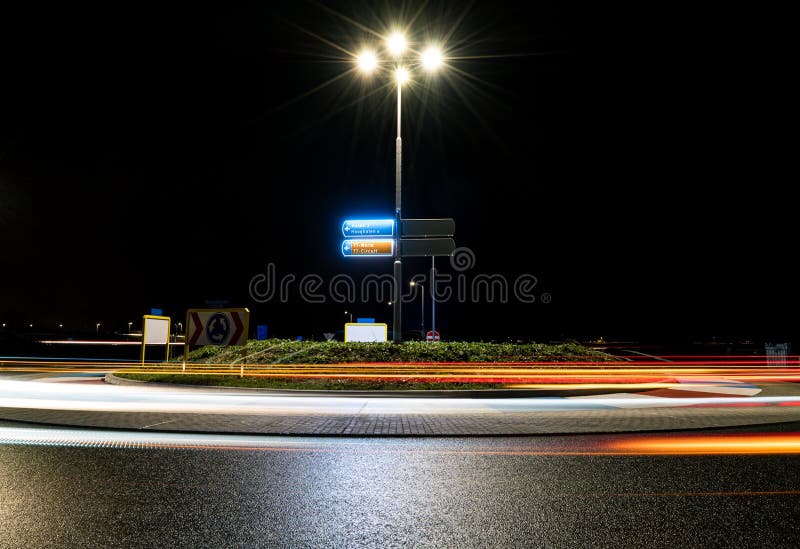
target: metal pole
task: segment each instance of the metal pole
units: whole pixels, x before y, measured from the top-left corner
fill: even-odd
[[[397,127],[396,150],[396,178],[395,201],[396,208],[395,217],[395,246],[394,279],[393,322],[393,340],[396,344],[402,341],[402,326],[401,313],[402,291],[401,285],[402,275],[402,268],[400,250],[401,212],[401,193],[402,185],[401,180],[402,150],[401,127],[401,83],[397,82]]]
[[[435,305],[436,301],[435,290],[435,256],[432,256],[432,265],[431,269],[429,285],[431,289],[431,312],[432,318],[431,329],[433,337],[432,341],[435,342],[435,330],[436,332],[435,323]]]
[[[421,286],[421,320],[422,340],[424,341],[426,340],[425,325],[424,319],[425,315],[425,295],[424,286]]]

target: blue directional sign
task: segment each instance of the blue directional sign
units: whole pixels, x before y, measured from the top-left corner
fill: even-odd
[[[373,220],[344,220],[342,227],[342,233],[345,238],[361,238],[390,237],[394,236],[394,227],[395,223],[394,219],[375,219]]]
[[[347,239],[342,241],[341,248],[342,256],[349,257],[392,257],[394,254],[394,239],[368,238],[364,239]]]

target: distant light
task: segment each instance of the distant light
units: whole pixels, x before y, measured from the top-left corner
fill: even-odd
[[[423,66],[427,71],[432,72],[438,69],[442,64],[443,60],[441,50],[434,46],[429,46],[422,54],[422,62]]]
[[[413,287],[414,286],[417,284],[416,281],[412,281],[414,280],[410,281],[409,285]]]
[[[63,324],[59,324],[59,328],[63,328]]]
[[[33,326],[33,324],[29,324],[29,327],[32,328]]]
[[[403,85],[408,82],[410,76],[408,70],[405,68],[401,67],[397,69],[395,74],[398,85]]]
[[[363,50],[358,56],[357,61],[359,69],[362,73],[366,74],[370,74],[376,69],[378,64],[378,60],[376,55],[373,51],[369,50]]]
[[[392,55],[397,56],[401,55],[405,50],[407,46],[406,38],[402,33],[398,32],[393,32],[387,39],[387,47],[389,51]]]

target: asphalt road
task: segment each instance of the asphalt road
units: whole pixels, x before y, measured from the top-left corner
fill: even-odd
[[[682,434],[403,439],[355,438],[228,437],[220,435],[163,435],[194,438],[190,449],[179,442],[167,447],[151,437],[149,442],[116,442],[114,447],[73,447],[68,441],[52,445],[9,442],[24,425],[1,422],[0,431],[0,503],[0,547],[128,546],[239,546],[356,547],[427,546],[435,547],[590,546],[684,547],[689,546],[787,546],[800,544],[800,455],[608,455],[601,452],[612,443],[634,440],[667,441]],[[722,431],[726,433],[773,431],[800,432],[800,423]],[[70,436],[101,437],[102,431],[74,430]]]

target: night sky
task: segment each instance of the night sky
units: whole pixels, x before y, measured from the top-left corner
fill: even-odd
[[[186,308],[221,299],[253,310],[252,324],[268,324],[272,335],[316,337],[341,328],[345,309],[390,322],[390,307],[384,303],[305,304],[295,296],[289,303],[255,303],[247,296],[250,279],[274,263],[280,276],[390,273],[392,260],[344,260],[338,251],[341,220],[363,214],[392,214],[394,197],[394,90],[384,79],[345,74],[354,65],[337,46],[354,53],[369,35],[350,20],[383,33],[393,23],[408,24],[418,46],[427,37],[443,37],[451,68],[430,79],[418,77],[404,94],[404,217],[454,217],[457,244],[472,249],[478,262],[470,274],[536,275],[535,304],[441,304],[437,321],[444,338],[518,338],[608,337],[648,339],[720,337],[793,338],[791,319],[799,304],[796,277],[788,262],[796,255],[797,205],[784,198],[785,177],[776,173],[757,118],[770,115],[748,109],[748,93],[758,75],[744,45],[713,34],[718,19],[689,9],[672,13],[587,12],[563,2],[312,3],[259,2],[236,9],[225,3],[178,7],[118,2],[87,6],[0,8],[3,100],[0,104],[0,319],[18,327],[31,323],[45,332],[62,323],[71,329],[122,330],[154,306],[182,321]],[[406,329],[418,327],[419,300],[405,307]],[[426,271],[428,260],[406,260],[405,275]]]

